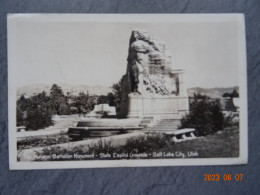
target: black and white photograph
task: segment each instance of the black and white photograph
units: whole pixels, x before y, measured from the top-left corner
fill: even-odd
[[[9,14],[8,19],[8,92],[9,126],[9,147],[10,169],[43,169],[66,168],[117,167],[164,166],[207,165],[225,165],[246,164],[248,155],[247,124],[247,91],[245,27],[243,14]]]

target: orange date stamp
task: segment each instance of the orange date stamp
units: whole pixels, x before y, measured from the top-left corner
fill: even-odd
[[[237,181],[242,181],[243,179],[243,174],[233,174],[235,175],[229,174],[222,174],[224,175],[216,174],[204,174],[204,181],[221,181],[219,180],[228,181],[234,180]]]

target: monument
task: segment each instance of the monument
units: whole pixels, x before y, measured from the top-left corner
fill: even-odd
[[[120,108],[120,113],[117,113],[120,119],[91,119],[91,116],[97,118],[102,118],[105,111],[108,116],[114,116],[115,112],[114,108],[107,105],[96,105],[94,110],[88,116],[89,118],[80,120],[76,127],[69,128],[68,135],[72,138],[80,138],[94,136],[108,136],[112,133],[126,133],[130,131],[141,130],[148,133],[162,133],[173,138],[175,142],[184,141],[188,139],[195,139],[194,133],[195,129],[178,129],[181,117],[189,111],[189,105],[186,87],[184,81],[184,71],[180,70],[174,69],[172,62],[171,55],[164,43],[154,36],[143,30],[133,30],[130,38],[128,60],[126,73],[121,80],[121,84],[122,96]]]
[[[127,61],[127,67],[126,74],[122,77],[121,82],[122,94],[121,109],[119,114],[121,117],[134,118],[155,117],[157,116],[161,118],[180,119],[182,115],[183,115],[189,111],[189,106],[187,92],[184,81],[184,70],[174,69],[171,55],[164,42],[161,41],[153,35],[144,30],[133,30],[130,38],[129,47],[129,51]]]

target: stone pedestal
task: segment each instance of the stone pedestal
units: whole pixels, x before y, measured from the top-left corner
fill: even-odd
[[[183,96],[179,96],[157,97],[144,97],[141,95],[135,95],[131,94],[129,95],[128,108],[128,113],[127,117],[130,118],[134,118],[153,117],[168,118],[175,119],[179,119],[189,111],[189,107],[188,98]]]
[[[145,91],[142,91],[142,94],[135,92],[129,93],[126,98],[124,102],[125,107],[124,110],[126,114],[125,116],[129,118],[157,117],[164,118],[179,119],[189,111],[189,102],[185,85],[184,78],[184,70],[172,70],[171,73],[174,79],[168,81],[167,86],[172,86],[170,85],[176,86],[177,90],[176,94],[163,95],[157,94],[153,94],[145,93]],[[139,83],[143,83],[141,79]]]

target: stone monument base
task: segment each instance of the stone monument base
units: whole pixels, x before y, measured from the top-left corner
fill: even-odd
[[[181,119],[189,110],[189,104],[188,97],[182,96],[163,96],[147,97],[140,95],[136,95],[132,93],[133,94],[129,94],[128,99],[128,113],[127,117],[130,118],[156,117],[158,117],[162,119],[166,118],[173,119]]]

